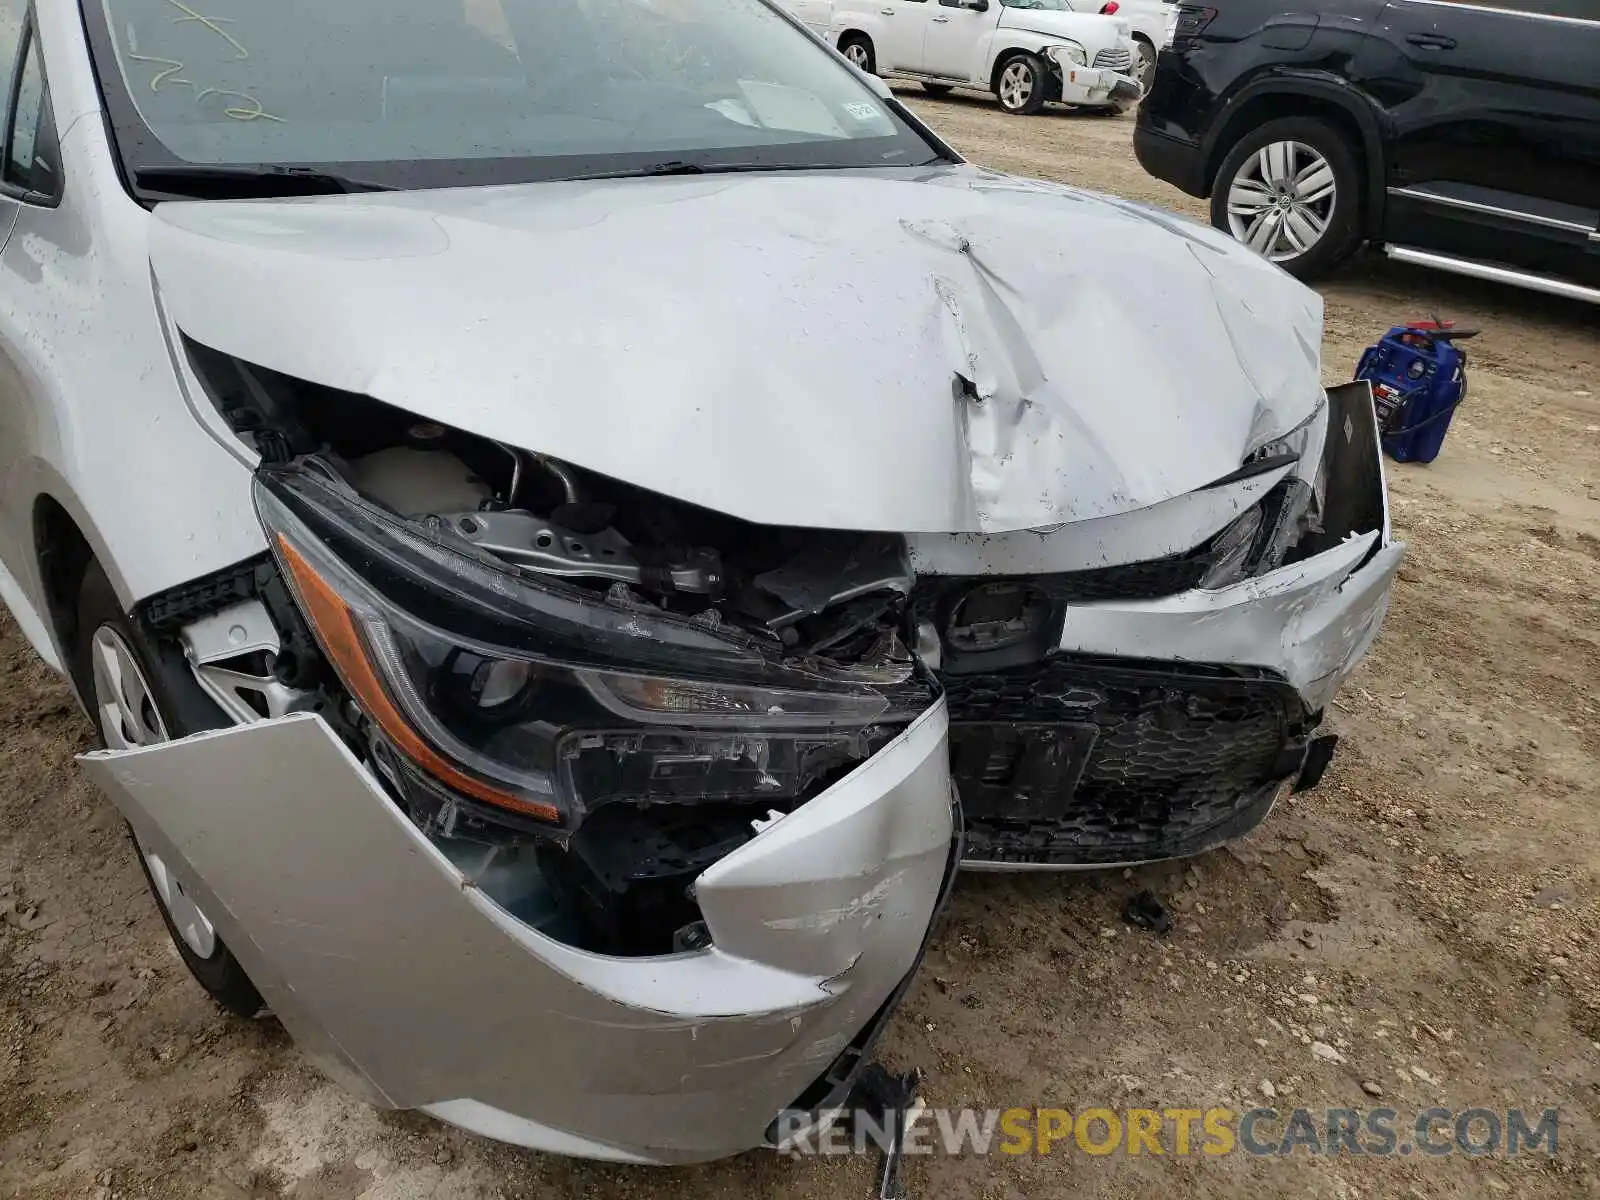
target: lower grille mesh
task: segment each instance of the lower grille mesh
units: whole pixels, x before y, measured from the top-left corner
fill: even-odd
[[[1035,664],[991,673],[945,676],[951,718],[952,767],[968,821],[968,860],[1092,865],[1187,853],[1269,797],[1277,782],[1295,771],[1309,731],[1298,695],[1283,681],[1194,668],[1135,665],[1057,657]]]

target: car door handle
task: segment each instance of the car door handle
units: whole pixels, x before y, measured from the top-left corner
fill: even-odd
[[[887,16],[891,16],[895,15],[895,10],[891,8],[885,8],[880,10],[880,15]]]
[[[931,19],[933,23],[948,23],[949,18],[944,16],[936,16]]]
[[[1443,50],[1454,49],[1457,44],[1455,39],[1444,35],[1429,33],[1413,33],[1407,35],[1405,40],[1410,44],[1423,49],[1438,49]]]

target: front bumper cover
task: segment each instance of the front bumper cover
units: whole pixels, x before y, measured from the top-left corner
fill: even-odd
[[[1110,105],[1123,109],[1137,103],[1141,97],[1141,90],[1137,82],[1128,76],[1110,69],[1058,64],[1061,78],[1061,101],[1068,104],[1087,105]]]
[[[299,714],[130,751],[90,753],[79,759],[151,849],[163,854],[304,1052],[333,1077],[379,1106],[415,1108],[488,1136],[545,1151],[630,1162],[670,1163],[708,1160],[763,1145],[779,1112],[812,1104],[852,1047],[873,1034],[920,955],[947,881],[957,830],[948,765],[947,718],[942,700],[866,763],[700,875],[695,891],[713,942],[707,949],[656,958],[612,959],[555,942],[515,920],[471,885],[404,815],[319,717]]]
[[[968,819],[967,866],[991,869],[1104,867],[1195,854],[1240,835],[1263,819],[1284,787],[1312,787],[1331,758],[1334,739],[1317,732],[1324,710],[1377,635],[1405,546],[1390,542],[1386,493],[1369,388],[1362,382],[1331,389],[1319,471],[1326,487],[1321,529],[1300,543],[1305,558],[1226,587],[1201,588],[1192,553],[1088,571],[1077,558],[1133,532],[1151,545],[1193,546],[1197,513],[1207,514],[1201,537],[1253,502],[1249,480],[1202,491],[1086,538],[1071,526],[1036,537],[1031,553],[1079,572],[1030,578],[1023,583],[1067,592],[1047,642],[1025,659],[947,651],[944,678],[952,724],[953,771]],[[963,575],[962,562],[1012,565],[1023,550],[1011,538],[923,540],[912,552],[948,575]],[[956,596],[992,577],[975,573],[937,585]],[[1284,478],[1274,471],[1256,486]]]

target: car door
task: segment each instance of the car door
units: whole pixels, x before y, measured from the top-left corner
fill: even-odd
[[[935,6],[931,0],[882,0],[876,11],[881,18],[880,43],[877,47],[877,64],[880,70],[900,70],[919,72],[924,70],[924,46],[929,19]]]
[[[953,79],[971,80],[980,78],[990,39],[998,22],[999,5],[988,0],[937,0],[935,12],[930,13],[923,54],[925,72]]]
[[[1390,242],[1557,275],[1592,274],[1597,259],[1593,234],[1600,222],[1600,12],[1584,0],[1494,0],[1494,5],[1463,0],[1390,0],[1379,19],[1381,37],[1404,65],[1389,83],[1403,99],[1391,107],[1396,129],[1389,167],[1386,236]]]
[[[0,94],[0,112],[6,121],[1,130],[10,126],[10,99],[16,79],[16,69],[21,51],[27,7],[26,0],[0,0],[0,87],[5,88]],[[18,206],[17,202],[10,194],[0,193],[0,249],[4,245],[15,222]],[[4,133],[0,131],[0,150],[4,144]]]
[[[43,62],[25,0],[0,0],[0,66],[5,84],[0,131],[0,598],[22,622],[30,641],[40,646],[43,630],[33,626],[20,587],[33,576],[32,499],[9,486],[32,439],[39,399],[35,392],[36,373],[28,367],[24,353],[28,311],[39,302],[37,276],[13,269],[15,230],[25,209],[49,210],[60,202],[60,158]]]

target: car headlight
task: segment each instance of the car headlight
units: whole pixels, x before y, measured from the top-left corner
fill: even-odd
[[[1296,464],[1292,472],[1259,502],[1212,538],[1210,562],[1198,586],[1207,589],[1218,589],[1280,567],[1305,533],[1317,527],[1325,490],[1323,450],[1327,432],[1328,406],[1325,402],[1301,425],[1253,452],[1245,465],[1267,470],[1293,460]]]
[[[411,523],[368,502],[346,484],[316,469],[313,463],[263,466],[256,475],[255,504],[278,563],[329,662],[406,777],[437,793],[492,807],[501,818],[574,828],[598,804],[624,799],[639,804],[725,800],[758,802],[758,815],[792,806],[874,751],[933,701],[934,689],[906,666],[846,668],[811,660],[791,661],[743,634],[508,566],[477,550],[438,520]]]
[[[1046,47],[1047,54],[1059,65],[1068,66],[1087,66],[1089,61],[1086,50],[1081,44],[1069,40]]]

